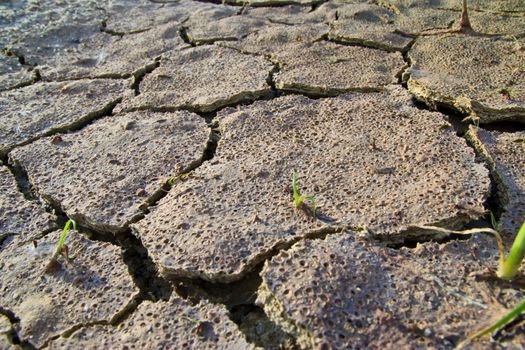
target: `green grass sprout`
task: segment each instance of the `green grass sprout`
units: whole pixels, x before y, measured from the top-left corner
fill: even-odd
[[[505,259],[505,251],[503,241],[498,231],[488,228],[476,228],[462,231],[458,231],[432,226],[414,226],[417,228],[428,230],[432,230],[449,234],[468,235],[476,233],[487,233],[493,235],[497,242],[499,254],[499,260],[498,269],[496,275],[500,278],[506,280],[512,280],[517,274],[520,268],[525,255],[525,221],[521,227],[515,239],[507,257]],[[498,226],[494,217],[492,224],[497,227]]]
[[[297,175],[294,170],[292,173],[292,179],[293,201],[296,209],[300,209],[304,210],[312,216],[315,221],[316,217],[316,213],[317,209],[315,197],[308,195],[300,195],[297,189]],[[305,199],[310,202],[310,207],[305,203]]]
[[[67,263],[72,258],[77,255],[80,249],[74,254],[70,256],[68,254],[68,249],[64,242],[66,234],[69,230],[72,224],[75,231],[76,229],[76,223],[73,219],[69,219],[66,223],[62,231],[57,245],[52,256],[49,261],[45,268],[45,272],[50,272],[54,270],[59,266],[58,257],[62,255],[65,259]]]
[[[509,323],[522,313],[525,311],[525,298],[521,303],[490,325],[482,330],[470,336],[464,341],[458,344],[457,349],[462,348],[470,343],[477,338],[481,337],[485,335],[490,334],[503,327]]]
[[[464,235],[476,233],[488,233],[493,235],[496,239],[498,245],[499,255],[499,262],[496,274],[498,278],[509,281],[513,280],[517,275],[525,257],[525,221],[518,232],[514,240],[508,255],[505,259],[504,245],[501,236],[497,230],[488,228],[478,228],[461,231],[457,231],[431,226],[415,226],[418,228],[437,231],[440,232]],[[518,305],[495,322],[482,330],[470,336],[464,341],[457,345],[457,349],[462,348],[473,340],[495,331],[505,326],[520,314],[525,311],[525,300]],[[491,223],[494,228],[500,228],[492,212],[490,212]]]
[[[497,274],[500,278],[504,279],[509,280],[513,279],[517,274],[520,268],[522,263],[525,256],[525,221],[518,232],[507,257],[503,264],[500,264]]]
[[[66,223],[63,229],[58,243],[56,247],[54,255],[59,255],[62,250],[63,246],[63,244],[66,234],[68,231],[71,225],[73,225],[73,229],[76,230],[76,223],[74,220],[70,219],[66,222]]]

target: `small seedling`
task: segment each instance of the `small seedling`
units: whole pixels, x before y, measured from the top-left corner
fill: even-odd
[[[315,220],[316,216],[316,202],[314,196],[304,195],[299,195],[297,188],[297,176],[295,171],[293,171],[292,174],[293,201],[296,209],[300,209],[304,210],[310,214]],[[310,202],[310,207],[305,203],[305,199]]]
[[[517,275],[525,257],[525,221],[521,227],[516,236],[506,259],[503,241],[499,232],[494,229],[486,228],[480,228],[461,231],[457,231],[449,230],[437,227],[425,226],[416,226],[420,228],[435,230],[440,232],[464,235],[476,233],[488,233],[493,235],[496,239],[498,245],[499,255],[499,262],[496,274],[498,278],[509,281],[513,280]],[[524,301],[488,327],[470,336],[463,342],[458,345],[459,349],[474,339],[490,333],[504,326],[525,311],[525,301]],[[491,219],[491,223],[494,228],[500,228],[493,214],[490,213]]]
[[[52,256],[49,261],[45,268],[45,272],[49,272],[54,270],[59,264],[58,259],[59,256],[63,256],[66,262],[75,257],[79,253],[80,249],[73,255],[69,256],[68,251],[68,247],[64,243],[64,241],[66,234],[70,228],[71,225],[73,225],[73,229],[76,230],[76,222],[70,218],[66,223],[64,227],[60,236],[59,241]]]
[[[485,335],[490,334],[503,327],[509,323],[522,313],[525,311],[525,300],[524,300],[514,308],[490,325],[482,330],[470,336],[464,341],[458,344],[457,348],[462,348],[467,345],[472,341],[477,338],[481,337]]]
[[[428,226],[415,226],[418,228],[437,231],[450,234],[467,235],[478,233],[487,233],[493,235],[496,239],[498,245],[499,255],[499,260],[498,269],[496,274],[499,278],[511,281],[517,274],[525,255],[525,221],[516,236],[507,258],[505,260],[505,253],[503,241],[499,232],[494,229],[486,228],[478,228],[461,231],[448,230],[440,227]],[[498,227],[498,225],[494,219],[491,225]]]

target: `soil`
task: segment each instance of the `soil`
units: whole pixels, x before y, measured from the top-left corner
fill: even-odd
[[[0,349],[72,349],[76,348],[205,349],[451,349],[523,300],[525,293],[523,269],[512,282],[496,278],[498,251],[492,236],[447,234],[427,226],[457,230],[490,226],[492,212],[507,249],[525,219],[525,6],[521,0],[468,0],[471,29],[460,29],[461,0],[260,0],[240,1],[154,0],[50,1],[14,0],[0,3],[0,310]],[[512,323],[469,344],[474,349],[525,349],[523,314]],[[64,248],[55,251],[68,219],[75,220],[75,228],[65,233]],[[292,173],[296,178],[296,194],[292,186]]]

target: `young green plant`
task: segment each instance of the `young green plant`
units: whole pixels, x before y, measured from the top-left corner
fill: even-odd
[[[496,273],[497,277],[509,281],[514,279],[518,273],[525,257],[525,223],[524,221],[514,240],[508,255],[505,259],[504,244],[499,232],[494,229],[484,228],[473,229],[462,231],[456,231],[444,229],[439,227],[427,226],[417,226],[418,228],[434,230],[440,232],[458,234],[488,233],[493,235],[497,241],[499,253],[499,260],[498,269]],[[470,336],[464,341],[459,344],[457,348],[461,348],[468,344],[473,340],[480,337],[491,333],[504,326],[525,311],[525,300],[504,315],[491,325],[476,333]],[[490,212],[491,223],[494,228],[500,228],[493,214]]]
[[[315,220],[316,218],[316,201],[313,196],[305,195],[300,195],[297,189],[297,175],[295,171],[293,171],[292,174],[293,201],[296,209],[302,209],[309,213]],[[305,199],[310,202],[310,207],[305,203]]]
[[[64,241],[66,234],[69,230],[71,225],[73,225],[73,229],[76,230],[76,222],[70,218],[66,223],[61,233],[58,243],[50,260],[46,266],[45,272],[49,272],[55,269],[58,264],[58,257],[61,255],[65,255],[66,261],[70,258],[67,251],[67,247],[64,243]],[[76,253],[71,257],[72,259]]]

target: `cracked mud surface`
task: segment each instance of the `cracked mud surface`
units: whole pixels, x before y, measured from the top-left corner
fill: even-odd
[[[20,236],[24,240],[36,239],[42,232],[48,231],[56,227],[54,222],[56,218],[52,215],[46,212],[41,204],[33,202],[25,198],[17,187],[17,183],[13,175],[6,166],[0,166],[0,173],[0,242],[9,236],[14,235]]]
[[[21,241],[16,238],[5,240],[0,253],[2,278],[0,285],[2,308],[11,311],[20,321],[17,325],[19,337],[27,340],[37,347],[45,345],[51,337],[56,337],[83,324],[92,323],[110,322],[129,307],[138,292],[127,269],[120,256],[120,249],[107,243],[94,242],[83,237],[78,232],[71,232],[67,243],[70,253],[82,248],[80,253],[69,263],[61,262],[52,270],[46,273],[44,270],[49,260],[49,252],[58,240],[61,231],[55,231],[34,243]]]
[[[41,139],[11,152],[9,160],[25,170],[30,181],[41,196],[82,225],[96,230],[113,233],[123,230],[143,212],[142,208],[154,199],[169,177],[177,175],[201,161],[210,131],[201,117],[190,112],[183,111],[174,113],[136,112],[106,117],[74,133],[57,135]]]
[[[499,206],[503,211],[501,214],[499,223],[501,231],[510,237],[521,227],[521,218],[525,216],[524,201],[523,195],[525,190],[525,169],[523,165],[525,161],[524,145],[523,142],[525,135],[523,132],[511,133],[492,131],[488,131],[471,126],[468,132],[467,136],[487,162],[494,178],[495,185],[498,189],[498,194]]]
[[[228,312],[225,307],[205,302],[194,305],[178,297],[172,297],[169,301],[147,302],[142,303],[132,315],[117,327],[107,326],[98,326],[81,328],[66,339],[59,339],[50,344],[49,349],[70,349],[75,346],[89,349],[106,348],[123,348],[182,349],[256,349],[253,345],[248,344],[237,327],[228,317]]]
[[[443,224],[452,228],[482,216],[484,202],[489,192],[488,172],[483,165],[474,163],[474,152],[450,129],[441,129],[442,115],[420,110],[412,106],[407,93],[397,88],[389,93],[343,95],[334,99],[311,100],[305,97],[289,96],[267,101],[257,102],[238,111],[226,110],[218,115],[223,131],[215,158],[195,171],[192,177],[177,184],[152,212],[133,227],[165,275],[195,275],[205,279],[226,281],[236,279],[267,256],[274,249],[316,232],[350,226],[367,228],[373,236],[418,236],[409,226],[420,224]],[[289,178],[293,170],[299,171],[301,193],[315,193],[319,217],[316,221],[298,211],[294,212],[290,199]],[[405,138],[410,133],[418,148],[407,144]]]
[[[490,286],[487,282],[475,280],[474,274],[497,260],[497,250],[490,247],[490,239],[474,238],[468,241],[452,242],[441,245],[434,243],[419,244],[414,250],[406,249],[394,250],[355,239],[355,233],[350,232],[328,237],[324,240],[309,240],[301,242],[267,262],[261,274],[263,279],[258,299],[271,319],[296,336],[300,348],[320,348],[332,346],[336,348],[396,348],[447,349],[459,338],[466,336],[482,317],[498,312],[504,305],[494,303],[493,296],[499,293],[499,298],[506,304],[514,305],[524,298],[524,291],[518,292],[510,288]],[[509,349],[521,349],[525,339],[522,333],[513,341],[500,345]]]
[[[82,80],[67,82],[60,82],[38,83],[19,89],[0,92],[0,105],[2,109],[0,123],[0,155],[4,156],[13,147],[25,144],[40,137],[74,128],[110,112],[121,99],[131,82],[124,80],[102,79],[100,80]]]
[[[164,56],[158,69],[147,75],[140,85],[141,94],[133,98],[125,100],[120,108],[127,110],[148,109],[163,110],[187,109],[202,112],[210,112],[228,105],[259,98],[269,93],[270,86],[266,83],[273,66],[270,62],[261,57],[248,56],[231,49],[212,46],[204,46],[178,51],[172,51]]]
[[[513,282],[496,279],[497,247],[491,236],[461,237],[419,227],[424,224],[457,230],[490,226],[489,211],[493,213],[508,248],[524,220],[525,6],[522,0],[468,0],[472,30],[460,30],[461,0],[274,0],[228,1],[161,0],[11,0],[0,3],[0,331],[0,349],[144,348],[243,349],[328,349],[365,348],[454,349],[462,340],[524,300],[523,270]],[[514,324],[470,344],[473,349],[524,349],[523,315]],[[51,260],[67,218],[76,220],[76,228],[65,234],[65,247]],[[295,172],[301,204],[294,204],[291,173]]]

